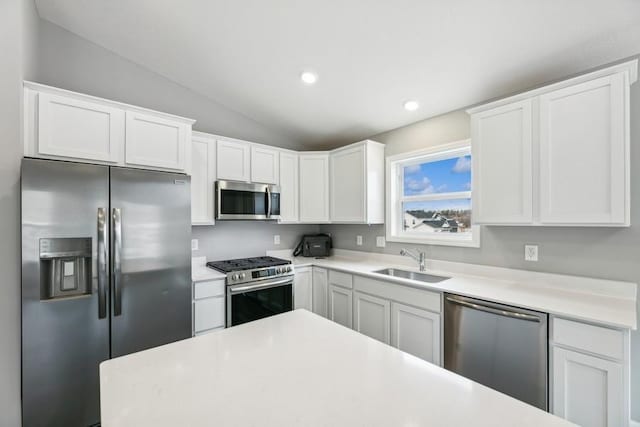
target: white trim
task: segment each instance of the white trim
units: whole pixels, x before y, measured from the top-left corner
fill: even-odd
[[[629,84],[635,83],[638,78],[638,58],[630,61],[625,62],[574,77],[517,94],[473,107],[466,110],[467,114],[473,114],[507,104],[512,103],[574,85],[602,77],[620,73],[624,73],[628,75],[628,80]]]
[[[401,231],[403,216],[398,214],[404,202],[452,199],[471,199],[471,191],[408,196],[400,195],[402,180],[397,175],[397,167],[400,162],[404,166],[414,164],[424,163],[426,157],[430,161],[435,161],[447,159],[462,155],[470,155],[471,141],[468,139],[386,157],[386,207],[385,236],[387,241],[409,243],[478,248],[480,244],[480,227],[472,225],[471,239],[455,235],[441,235],[437,233],[433,235],[418,235]]]
[[[191,119],[176,115],[146,108],[111,100],[94,96],[72,91],[25,80],[23,83],[23,87],[39,92],[61,95],[65,97],[70,97],[79,100],[83,100],[87,102],[94,102],[130,111],[157,116],[163,117],[170,120],[183,122],[187,124],[192,125],[196,120]]]

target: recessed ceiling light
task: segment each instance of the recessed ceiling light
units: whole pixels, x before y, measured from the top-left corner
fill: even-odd
[[[310,71],[306,71],[302,73],[300,77],[303,83],[307,85],[311,85],[316,83],[319,76],[315,73]]]
[[[419,108],[419,104],[417,101],[411,100],[410,101],[406,101],[404,104],[404,108],[409,111],[414,111],[418,109]]]

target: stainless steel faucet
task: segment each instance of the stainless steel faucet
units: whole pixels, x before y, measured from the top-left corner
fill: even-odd
[[[416,252],[403,248],[400,251],[400,255],[404,256],[408,256],[412,258],[418,262],[419,264],[419,270],[422,272],[426,270],[426,264],[425,266],[426,256],[424,252],[422,252],[416,251]]]

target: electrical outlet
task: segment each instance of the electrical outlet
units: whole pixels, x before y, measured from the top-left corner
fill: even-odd
[[[525,245],[525,260],[528,261],[537,262],[538,260],[538,245]]]
[[[274,235],[274,245],[280,245],[280,235]]]
[[[363,237],[361,235],[357,235],[356,238],[356,245],[361,246],[363,243]]]
[[[199,248],[199,243],[198,239],[192,239],[191,242],[191,250],[193,251],[197,251]]]
[[[385,247],[386,245],[386,241],[384,236],[377,236],[376,239],[376,246],[379,247]]]

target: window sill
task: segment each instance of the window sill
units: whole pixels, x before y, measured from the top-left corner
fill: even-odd
[[[386,235],[386,242],[410,243],[415,244],[445,246],[459,247],[480,248],[480,237],[478,233],[473,240],[465,240],[426,238],[419,236],[414,237],[410,236]]]

